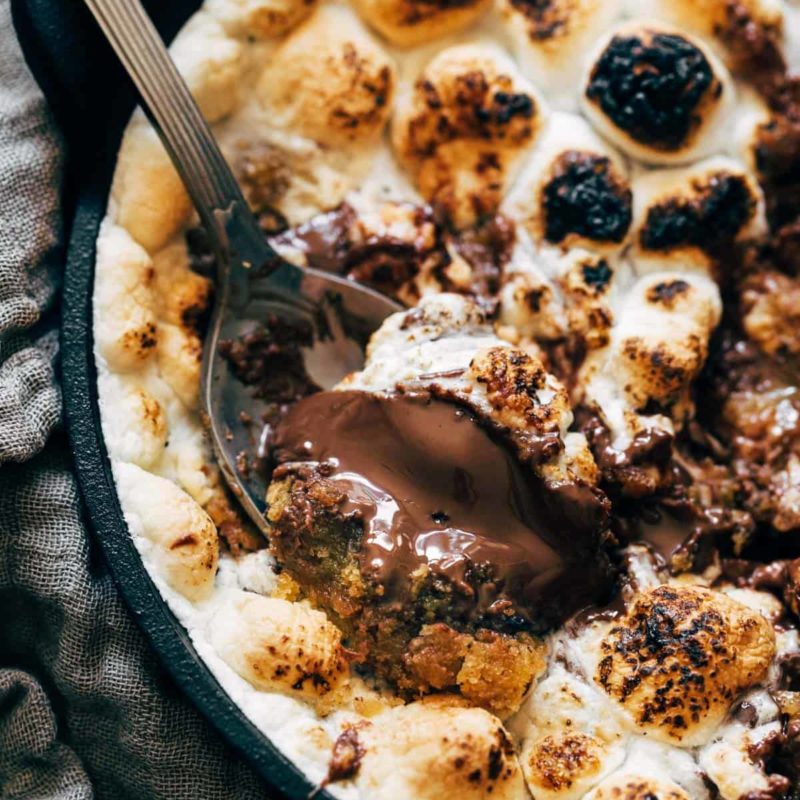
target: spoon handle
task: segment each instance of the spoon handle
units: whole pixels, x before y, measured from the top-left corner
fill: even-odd
[[[263,264],[274,256],[247,205],[236,180],[219,148],[209,127],[146,12],[138,0],[84,0],[140,93],[144,109],[154,126],[182,179],[204,225],[212,234],[232,273],[226,277],[238,284],[239,261],[247,267],[253,264]],[[230,259],[232,249],[237,257]]]

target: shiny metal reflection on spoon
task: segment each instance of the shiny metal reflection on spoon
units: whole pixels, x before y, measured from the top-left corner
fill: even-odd
[[[218,268],[214,311],[204,347],[201,398],[215,452],[224,476],[253,521],[264,531],[265,477],[257,470],[238,471],[237,456],[242,452],[255,452],[259,437],[243,419],[258,420],[266,409],[265,403],[233,376],[229,365],[218,352],[221,340],[234,340],[273,316],[286,325],[305,321],[314,330],[313,345],[302,349],[307,374],[319,387],[328,388],[362,365],[365,341],[387,316],[401,308],[387,297],[344,278],[311,269],[302,269],[283,260],[267,242],[208,126],[139,0],[84,0],[140,93],[143,109],[154,126],[183,181],[213,245]]]

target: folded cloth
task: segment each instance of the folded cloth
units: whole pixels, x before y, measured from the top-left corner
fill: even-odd
[[[61,428],[61,404],[56,371],[59,274],[63,264],[59,225],[59,183],[62,165],[58,138],[44,101],[24,63],[12,26],[8,0],[0,0],[0,797],[29,800],[108,798],[115,800],[160,798],[201,800],[267,797],[263,784],[184,699],[155,660],[119,597],[106,567],[84,528],[69,452]]]

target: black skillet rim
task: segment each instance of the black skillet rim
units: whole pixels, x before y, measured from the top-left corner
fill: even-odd
[[[84,9],[67,8],[49,0],[12,0],[14,22],[27,62],[45,93],[66,140],[73,167],[68,174],[65,219],[66,263],[61,302],[61,375],[67,430],[89,528],[100,548],[123,597],[137,623],[178,687],[234,748],[250,763],[277,796],[300,800],[310,797],[316,787],[244,714],[230,698],[193,648],[188,634],[166,604],[144,567],[127,528],[116,491],[100,425],[92,331],[92,295],[96,240],[110,188],[115,156],[125,123],[133,109],[136,98],[127,84],[113,96],[111,108],[89,114],[92,92],[80,93],[88,76],[107,68],[105,85],[123,77],[103,43],[98,44]],[[57,74],[64,61],[62,49],[72,32],[78,40],[70,50],[87,53],[101,61],[91,69],[64,76]],[[161,33],[169,40],[198,4],[197,0],[187,0],[176,15],[159,20],[158,4],[147,4]],[[82,135],[85,120],[104,121],[102,137],[82,144],[75,138]],[[332,797],[325,791],[313,795],[321,800]],[[84,51],[82,39],[92,40]]]

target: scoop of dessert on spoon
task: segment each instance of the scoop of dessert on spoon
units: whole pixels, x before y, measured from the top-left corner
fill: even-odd
[[[363,349],[369,336],[387,316],[401,308],[393,300],[347,279],[311,269],[302,269],[282,259],[266,240],[207,124],[139,0],[85,0],[89,8],[140,93],[143,109],[153,124],[182,179],[213,245],[218,266],[214,311],[204,346],[201,398],[216,455],[228,483],[256,524],[264,530],[266,475],[243,462],[243,454],[257,449],[262,420],[273,404],[258,388],[237,378],[236,342],[246,349],[263,342],[268,350],[276,345],[268,337],[277,330],[286,353],[299,362],[291,368],[312,386],[327,389],[363,364]]]

